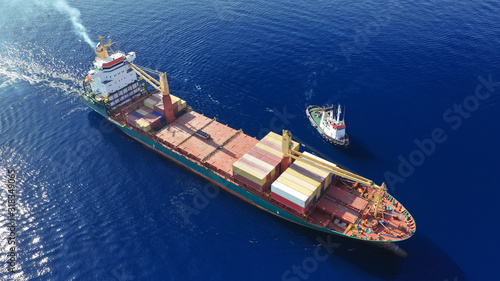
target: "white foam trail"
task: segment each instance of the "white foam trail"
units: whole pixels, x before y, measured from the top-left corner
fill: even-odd
[[[90,45],[93,50],[97,44],[91,40],[87,33],[86,29],[83,25],[80,20],[80,16],[81,14],[79,10],[73,7],[69,6],[65,0],[56,0],[53,4],[56,9],[62,14],[67,16],[72,23],[75,33],[84,39],[85,42]]]

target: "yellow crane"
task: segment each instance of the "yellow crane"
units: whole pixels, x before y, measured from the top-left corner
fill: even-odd
[[[320,162],[316,159],[300,152],[295,150],[291,149],[292,145],[292,134],[287,130],[283,130],[282,139],[282,153],[285,158],[291,158],[296,160],[305,162],[310,165],[323,170],[326,170],[332,173],[341,177],[349,179],[372,188],[376,189],[378,192],[373,200],[374,216],[377,217],[378,213],[378,209],[380,205],[384,195],[387,189],[385,183],[380,186],[376,185],[373,181],[370,180],[348,171],[324,162]]]
[[[130,62],[127,62],[127,65],[142,78],[152,86],[156,89],[162,93],[162,97],[164,109],[164,114],[166,118],[169,123],[173,122],[175,119],[169,89],[166,73],[150,70],[144,67],[140,67]],[[145,71],[153,72],[159,74],[159,81],[154,78]]]

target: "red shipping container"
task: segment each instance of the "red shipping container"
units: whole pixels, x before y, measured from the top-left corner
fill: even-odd
[[[233,174],[234,179],[235,179],[248,186],[260,192],[261,192],[264,190],[264,186],[261,186],[254,182],[240,175],[233,172],[234,176]]]
[[[281,161],[282,157],[280,157],[261,148],[256,146],[255,146],[249,151],[252,151],[252,153],[257,153],[263,155],[273,163],[269,162],[267,162],[273,165],[278,165]]]
[[[154,110],[146,106],[143,106],[139,109],[145,111],[148,113],[150,113]]]
[[[273,149],[281,152],[282,151],[282,147],[279,145],[273,142],[266,139],[263,139],[259,142]]]
[[[255,150],[256,147],[255,147],[251,149],[247,154],[252,156],[272,166],[275,166],[279,164],[280,162],[281,161],[276,161],[267,156],[260,153]]]
[[[159,103],[154,106],[154,110],[158,112],[164,113],[164,110],[163,103]]]
[[[155,105],[154,108],[155,111],[160,112],[163,114],[164,112],[164,107],[163,103],[159,103]],[[178,113],[178,107],[174,104],[172,108],[173,110],[174,115],[177,115]]]
[[[160,124],[161,126],[161,118],[150,113],[142,118],[149,123],[150,123],[152,128],[157,128]]]
[[[257,163],[252,162],[247,159],[243,158],[241,158],[237,161],[243,163],[248,166],[255,169],[256,170],[266,175],[270,173],[271,173],[271,171],[266,169],[267,168],[259,166]]]
[[[131,114],[130,114],[128,115],[127,115],[126,119],[128,124],[129,124],[135,127],[135,123],[138,118],[139,120],[139,118]]]

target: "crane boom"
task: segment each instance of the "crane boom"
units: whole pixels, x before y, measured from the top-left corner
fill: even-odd
[[[307,164],[320,169],[325,170],[341,177],[349,179],[377,190],[377,193],[370,208],[373,208],[374,213],[374,217],[377,217],[382,202],[385,194],[387,190],[385,183],[380,186],[376,185],[373,181],[370,180],[348,171],[340,168],[336,166],[326,163],[292,149],[291,148],[291,143],[292,135],[288,130],[283,130],[282,141],[282,149],[283,157],[290,159],[294,159],[299,161],[306,162]]]
[[[368,179],[348,171],[324,162],[320,162],[316,159],[294,150],[290,148],[291,134],[288,130],[283,130],[283,146],[282,148],[284,157],[290,157],[296,160],[304,161],[308,164],[320,169],[326,170],[332,173],[351,180],[358,182],[362,184],[376,189],[380,189],[380,186],[374,184],[374,182]]]
[[[155,71],[154,70],[155,74],[159,74],[160,82],[144,71],[146,70],[151,71],[151,70],[140,67],[130,62],[127,62],[127,65],[142,78],[149,83],[149,84],[162,93],[162,100],[164,108],[164,113],[165,117],[169,123],[174,122],[175,118],[172,106],[172,101],[170,95],[168,83],[167,79],[166,74],[161,72]]]
[[[155,79],[139,67],[133,63],[127,62],[127,65],[141,77],[145,80],[152,86],[158,90],[161,91],[160,84],[160,82]]]

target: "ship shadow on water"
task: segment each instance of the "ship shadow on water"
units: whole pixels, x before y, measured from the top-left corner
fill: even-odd
[[[337,245],[334,250],[325,263],[334,268],[339,266],[338,258],[348,263],[367,274],[385,280],[412,280],[419,281],[423,280],[456,281],[469,280],[463,271],[454,260],[437,245],[423,235],[417,233],[409,239],[397,244],[408,253],[408,258],[401,258],[390,252],[365,242],[331,234],[324,233],[306,228],[298,227],[294,224],[283,220],[284,227],[292,227],[300,235],[308,237],[313,245],[321,245],[317,240]],[[328,250],[324,247],[324,253]]]
[[[363,143],[351,137],[350,142],[351,140],[351,142],[350,146],[346,148],[342,148],[334,145],[332,143],[331,146],[335,149],[336,149],[346,157],[347,157],[360,161],[364,161],[373,162],[377,160],[379,160],[379,158],[363,145]]]

